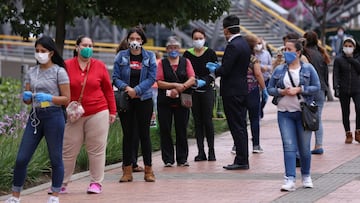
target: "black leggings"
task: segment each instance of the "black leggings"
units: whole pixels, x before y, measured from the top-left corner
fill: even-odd
[[[356,93],[348,94],[341,92],[340,91],[339,101],[340,99],[342,114],[342,119],[344,128],[346,132],[351,131],[350,124],[349,115],[350,117],[350,100],[352,97],[355,106],[356,120],[356,130],[359,129],[360,129],[360,116],[357,114],[360,113],[360,93]]]

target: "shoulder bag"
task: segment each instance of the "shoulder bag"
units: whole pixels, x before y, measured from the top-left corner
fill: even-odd
[[[67,116],[67,120],[71,122],[72,123],[76,122],[85,112],[83,106],[82,108],[81,102],[88,75],[89,69],[89,64],[90,64],[89,62],[86,69],[87,71],[84,80],[82,88],[78,101],[71,101],[67,107],[66,110]]]

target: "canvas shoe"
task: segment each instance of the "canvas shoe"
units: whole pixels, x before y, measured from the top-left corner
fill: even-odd
[[[257,146],[253,146],[253,150],[252,153],[263,153],[263,150],[260,145],[255,145]]]
[[[296,179],[292,178],[285,177],[284,183],[281,187],[281,191],[285,191],[290,192],[295,191],[296,187],[295,189],[295,180]]]
[[[20,199],[13,196],[12,196],[6,200],[5,203],[20,203]]]
[[[304,189],[305,188],[313,188],[313,185],[312,180],[310,176],[304,176],[306,177],[302,177],[302,181]]]
[[[59,197],[54,196],[50,196],[47,202],[48,203],[59,203]]]
[[[98,183],[90,183],[90,184],[87,191],[88,194],[98,194],[102,192],[102,186]]]
[[[236,153],[236,146],[234,144],[231,150],[231,153],[235,155]]]
[[[64,186],[62,186],[60,191],[59,194],[66,194],[67,192],[66,187]],[[51,188],[49,188],[48,193],[49,195],[53,194],[53,192]]]

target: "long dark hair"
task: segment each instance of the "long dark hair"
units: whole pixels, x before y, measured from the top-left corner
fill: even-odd
[[[55,64],[66,69],[65,65],[64,60],[59,53],[59,52],[57,49],[56,45],[54,41],[51,37],[45,35],[37,39],[35,43],[35,48],[38,44],[41,45],[48,50],[54,52],[53,56],[51,57],[51,61]]]
[[[316,32],[312,31],[309,31],[304,34],[304,38],[306,39],[305,47],[304,48],[304,52],[306,53],[310,52],[308,51],[308,47],[317,47],[317,48],[323,57],[326,64],[330,64],[331,60],[330,57],[325,48],[320,45],[319,44],[318,40],[318,36]]]

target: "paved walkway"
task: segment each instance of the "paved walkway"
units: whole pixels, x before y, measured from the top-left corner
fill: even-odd
[[[360,147],[359,143],[344,144],[344,134],[341,119],[341,113],[339,101],[326,103],[323,114],[324,132],[324,155],[312,155],[312,174],[314,185],[314,189],[303,189],[301,186],[300,173],[298,168],[297,191],[289,193],[280,191],[280,187],[283,182],[283,160],[282,147],[276,119],[276,107],[269,102],[265,109],[265,116],[261,124],[261,144],[264,150],[263,154],[249,154],[250,170],[244,171],[225,171],[222,166],[232,163],[234,156],[230,152],[233,142],[229,132],[217,136],[215,142],[217,162],[194,162],[193,159],[197,152],[194,140],[189,140],[189,157],[190,167],[180,167],[164,168],[159,151],[153,154],[153,167],[157,178],[155,183],[148,183],[143,181],[143,173],[134,173],[134,181],[130,183],[119,183],[118,181],[122,173],[120,164],[113,165],[107,167],[102,194],[89,196],[86,192],[89,182],[88,172],[74,175],[74,180],[68,187],[69,193],[60,196],[61,203],[102,202],[108,203],[115,202],[204,202],[210,203],[215,202],[312,202],[322,203],[360,202]],[[31,203],[46,202],[49,183],[27,190],[22,193],[22,203]],[[352,129],[354,129],[354,111],[352,106]],[[1,201],[7,197],[0,197]],[[312,138],[312,147],[315,142]]]

